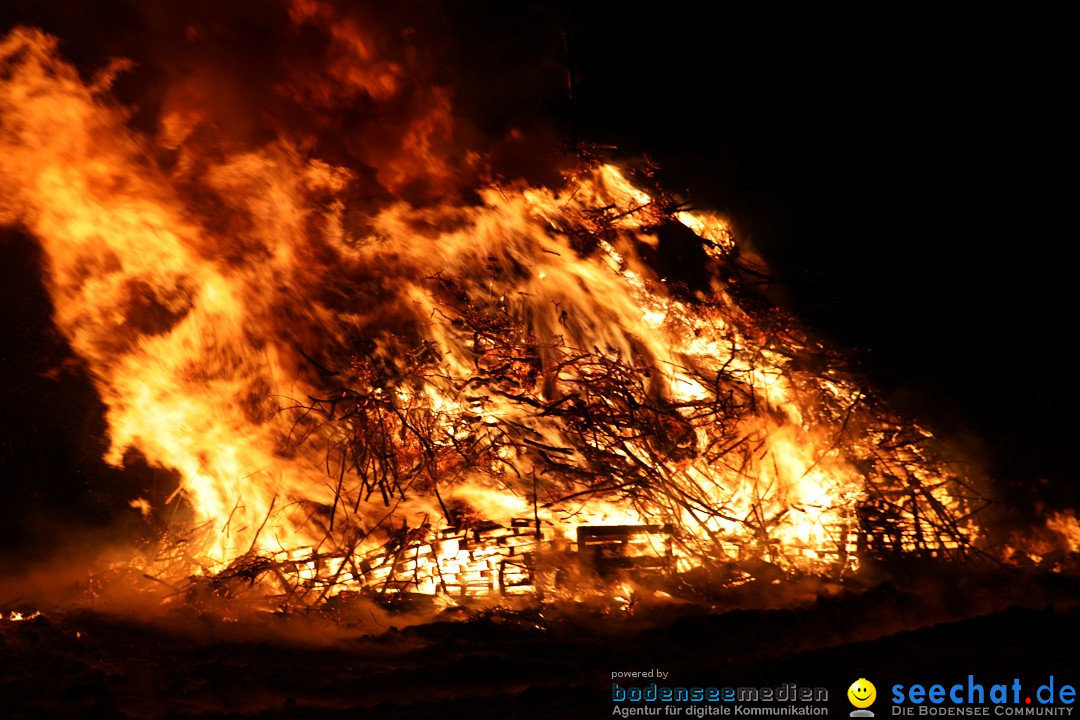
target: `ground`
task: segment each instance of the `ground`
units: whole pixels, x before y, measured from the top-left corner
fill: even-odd
[[[538,606],[513,612],[455,610],[418,625],[358,637],[293,618],[272,617],[233,624],[183,611],[151,620],[92,610],[49,612],[32,620],[0,622],[0,695],[4,717],[231,718],[599,718],[612,716],[612,672],[663,670],[672,686],[825,687],[831,716],[845,716],[851,709],[844,694],[849,683],[863,676],[878,686],[877,716],[888,715],[892,685],[965,683],[969,673],[987,687],[1019,678],[1027,695],[1054,676],[1056,685],[1080,684],[1076,639],[1080,636],[1080,581],[1059,576],[1027,577],[1010,574],[975,579],[942,579],[836,591],[813,600],[786,598],[794,606],[769,609],[728,609],[696,603],[641,604],[633,615],[606,607],[569,604]],[[621,680],[621,686],[647,685],[651,680]]]

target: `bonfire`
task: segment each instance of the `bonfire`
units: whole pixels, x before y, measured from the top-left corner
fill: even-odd
[[[136,130],[109,88],[127,66],[118,61],[87,80],[65,61],[54,37],[22,27],[0,43],[0,223],[22,227],[42,244],[57,326],[87,366],[105,406],[114,465],[139,457],[179,478],[171,496],[130,498],[149,520],[146,542],[127,566],[140,582],[172,588],[209,587],[222,594],[254,593],[275,607],[313,606],[347,593],[469,595],[581,593],[627,574],[669,588],[698,577],[720,588],[783,577],[849,578],[870,562],[912,558],[967,560],[986,556],[986,482],[968,473],[927,429],[893,414],[830,352],[769,299],[767,271],[722,218],[664,190],[649,162],[617,166],[580,144],[562,153],[560,182],[542,185],[496,174],[480,153],[445,154],[453,126],[448,95],[436,86],[414,95],[390,163],[333,163],[313,151],[312,128],[302,127],[253,147],[219,138],[194,99],[177,92],[153,132]],[[326,71],[302,88],[284,81],[279,92],[325,111],[363,95],[375,103],[395,98],[405,80],[402,66],[374,60],[360,28],[320,6],[297,2],[291,11],[298,26],[320,26],[332,39]],[[381,193],[364,196],[374,165]]]

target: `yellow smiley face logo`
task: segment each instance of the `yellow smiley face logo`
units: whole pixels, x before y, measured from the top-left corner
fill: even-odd
[[[866,708],[873,704],[876,698],[876,689],[874,685],[864,678],[860,678],[849,687],[847,694],[851,704],[857,708]]]

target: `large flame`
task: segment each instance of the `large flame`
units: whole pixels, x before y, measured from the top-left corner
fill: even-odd
[[[353,561],[397,536],[444,565],[465,551],[413,530],[460,524],[467,515],[506,525],[533,516],[567,539],[582,524],[671,523],[682,566],[709,561],[768,562],[790,570],[840,573],[857,566],[862,538],[879,526],[894,550],[954,549],[974,538],[973,493],[928,449],[929,433],[883,420],[854,383],[822,361],[824,354],[743,290],[734,240],[720,217],[687,210],[636,186],[614,165],[591,163],[567,172],[562,186],[540,187],[517,181],[481,184],[467,201],[447,189],[456,170],[445,154],[453,126],[449,91],[432,88],[409,121],[394,124],[385,158],[370,159],[386,197],[358,200],[358,170],[317,159],[309,126],[252,147],[214,141],[215,126],[188,104],[167,106],[156,134],[137,133],[108,91],[116,66],[88,84],[58,54],[56,40],[36,30],[17,29],[0,46],[0,223],[20,225],[42,243],[57,325],[89,367],[107,411],[111,463],[122,464],[130,450],[181,476],[178,496],[192,511],[184,558],[212,574],[247,556],[313,558],[333,547],[333,564],[309,568],[346,584],[365,580]],[[356,26],[327,19],[318,3],[296,2],[291,19],[333,28],[327,66],[315,83],[282,80],[277,91],[319,109],[361,94],[373,102],[398,97],[402,68],[378,60]],[[705,281],[678,290],[651,267],[664,232],[696,236]],[[408,202],[398,193],[421,184],[425,200]],[[172,94],[184,99],[197,91],[179,86]]]

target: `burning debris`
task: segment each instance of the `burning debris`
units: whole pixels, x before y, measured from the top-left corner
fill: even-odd
[[[163,109],[157,133],[137,132],[108,90],[118,65],[88,84],[60,55],[53,37],[19,28],[0,43],[0,222],[31,232],[44,249],[57,326],[88,365],[108,413],[112,463],[132,452],[180,475],[180,486],[169,499],[132,500],[159,528],[137,564],[140,573],[172,588],[206,587],[221,597],[253,591],[278,607],[319,605],[342,593],[473,595],[588,591],[576,576],[705,574],[724,587],[784,575],[850,576],[870,559],[925,556],[963,560],[981,554],[984,496],[928,431],[895,417],[764,297],[762,273],[717,216],[691,209],[657,187],[648,169],[632,171],[580,155],[550,187],[489,177],[460,193],[406,200],[415,179],[429,189],[445,185],[451,164],[439,154],[451,123],[449,95],[440,91],[403,133],[411,139],[379,171],[382,197],[361,197],[372,167],[322,160],[302,133],[244,148],[214,138],[214,122],[181,100]],[[296,2],[294,22],[331,27],[335,64],[321,80],[324,90],[389,103],[400,93],[401,67],[375,62],[358,29],[315,12],[316,3]],[[470,178],[485,175],[483,158],[468,156]]]

